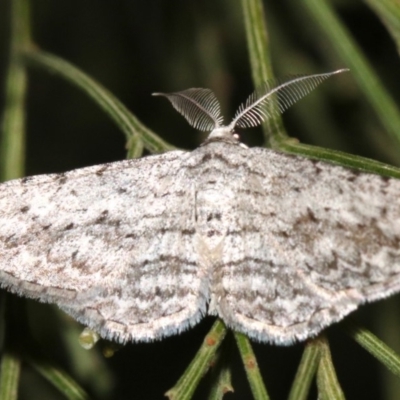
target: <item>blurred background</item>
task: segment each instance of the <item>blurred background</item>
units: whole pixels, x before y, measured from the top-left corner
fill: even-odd
[[[67,60],[94,78],[116,95],[142,122],[171,144],[193,150],[206,136],[190,127],[165,99],[151,97],[151,93],[177,91],[192,87],[211,88],[220,100],[227,122],[253,89],[240,1],[227,0],[159,0],[139,1],[125,0],[103,1],[93,0],[60,2],[41,0],[32,0],[32,33],[36,45]],[[103,358],[100,345],[89,353],[78,346],[77,340],[81,327],[51,306],[27,301],[29,331],[46,353],[69,373],[96,399],[159,399],[178,379],[195,354],[213,321],[210,317],[189,332],[154,343],[127,345],[110,358]],[[109,118],[83,93],[61,79],[33,67],[29,72],[29,85],[27,101],[27,175],[56,172],[123,159],[126,155],[124,136]],[[399,146],[395,145],[355,82],[354,71],[331,78],[309,96],[285,113],[284,122],[289,134],[302,142],[361,155],[400,166]],[[274,70],[277,78],[299,73],[314,74],[347,67],[301,2],[264,0]],[[364,2],[356,0],[331,0],[337,14],[361,49],[386,89],[398,104],[400,96],[400,63],[395,43],[377,14]],[[340,382],[348,398],[379,399],[399,398],[400,387],[376,361],[338,328],[334,326],[329,332],[334,360]],[[284,348],[255,343],[255,350],[271,399],[282,399],[286,397],[303,350],[302,344]],[[365,307],[355,314],[366,326],[392,345],[400,347],[400,329],[395,325],[399,318],[399,301],[398,297]],[[27,366],[23,369],[20,399],[57,399],[63,396],[34,371]],[[8,58],[10,1],[0,1],[0,111],[4,105],[4,79]],[[251,396],[240,359],[233,345],[233,385],[236,393],[227,395],[226,399],[247,399]],[[263,145],[261,130],[252,129],[241,132],[241,140],[249,145]],[[207,384],[205,380],[196,398],[205,398]]]

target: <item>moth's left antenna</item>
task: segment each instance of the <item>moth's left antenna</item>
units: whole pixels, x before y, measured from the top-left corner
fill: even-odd
[[[196,88],[191,88],[183,91],[171,93],[153,93],[154,96],[163,96],[167,98],[178,112],[184,116],[191,126],[202,131],[211,131],[222,126],[223,122],[223,118],[221,114],[220,105],[214,93],[210,89]]]

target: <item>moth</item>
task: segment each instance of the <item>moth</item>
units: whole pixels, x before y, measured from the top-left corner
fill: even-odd
[[[196,324],[207,314],[218,316],[229,327],[259,341],[287,345],[316,335],[326,327],[338,321],[364,303],[386,297],[400,290],[400,181],[264,148],[248,148],[241,144],[234,129],[256,126],[275,113],[281,113],[327,78],[346,70],[340,70],[329,73],[297,77],[285,82],[267,83],[248,98],[239,108],[231,123],[224,127],[218,101],[210,90],[196,88],[174,93],[155,93],[167,98],[193,127],[211,132],[202,145],[191,152],[179,151],[79,169],[64,173],[29,177],[0,184],[0,285],[9,291],[44,302],[53,303],[105,338],[123,343],[130,341],[150,341],[181,332]]]

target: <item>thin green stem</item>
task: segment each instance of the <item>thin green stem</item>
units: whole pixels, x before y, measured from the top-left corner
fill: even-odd
[[[398,377],[400,377],[400,355],[395,352],[372,333],[366,329],[357,325],[354,321],[347,319],[343,326],[349,335],[355,340],[372,355],[376,358],[389,370]]]
[[[52,54],[37,50],[32,50],[25,53],[25,59],[28,63],[45,69],[62,77],[82,90],[94,100],[114,121],[117,125],[124,133],[128,142],[135,134],[141,138],[146,149],[152,153],[160,153],[174,149],[174,147],[163,140],[157,135],[141,123],[114,95],[93,79],[77,68],[70,63]]]
[[[218,372],[218,377],[216,378],[211,390],[208,400],[222,400],[226,393],[230,392],[234,392],[234,390],[231,381],[231,372],[230,365],[225,364],[219,368]]]
[[[216,361],[213,368],[212,373],[212,381],[210,393],[207,400],[222,400],[226,393],[234,391],[231,381],[231,365],[232,343],[232,335],[229,335],[224,341],[220,347],[217,353]]]
[[[266,81],[273,79],[272,63],[271,63],[269,39],[265,16],[264,7],[261,0],[242,0],[242,5],[248,49],[253,80],[255,87],[259,87]],[[266,120],[263,124],[264,135],[266,144],[272,143],[277,140],[283,140],[288,137],[284,130],[281,117],[270,113],[273,117]]]
[[[69,375],[60,369],[56,368],[45,362],[40,362],[36,360],[30,359],[29,362],[36,370],[52,384],[62,393],[64,394],[67,399],[72,400],[88,400],[89,398],[85,392]]]
[[[128,140],[127,145],[127,158],[130,159],[138,158],[142,156],[144,148],[143,140],[139,134],[133,134],[131,138]]]
[[[398,52],[400,52],[400,4],[398,0],[364,0],[381,20],[387,28],[390,33],[395,41],[397,46]]]
[[[25,154],[25,99],[27,79],[25,68],[21,62],[20,57],[22,51],[30,45],[29,5],[28,0],[11,0],[11,24],[9,61],[5,80],[5,105],[1,128],[0,163],[0,180],[7,180],[20,177],[24,174]],[[9,350],[10,343],[4,328],[5,312],[4,300],[1,308],[2,330],[1,346],[3,351],[0,370],[0,400],[7,400],[17,399],[21,364],[20,357],[13,351]]]
[[[244,366],[246,373],[252,392],[253,396],[255,400],[268,400],[269,396],[263,381],[257,362],[256,358],[249,340],[246,336],[240,333],[235,332],[234,334],[236,341]]]
[[[19,358],[15,353],[11,353],[6,351],[2,356],[1,360],[0,373],[0,400],[13,400],[18,398],[18,388],[21,365],[21,362]]]
[[[319,160],[328,161],[345,167],[357,169],[367,172],[375,173],[381,175],[391,177],[400,178],[400,169],[396,167],[389,165],[370,159],[342,152],[309,145],[302,144],[292,139],[279,143],[280,150],[291,153],[301,155]]]
[[[318,343],[320,350],[320,359],[317,374],[317,382],[319,398],[322,400],[344,400],[345,398],[344,394],[341,388],[338,380],[336,374],[334,366],[332,360],[328,340],[323,334],[318,337]]]
[[[171,400],[187,400],[191,399],[200,381],[210,367],[211,363],[215,356],[216,352],[225,336],[227,331],[225,326],[221,320],[217,320],[214,324],[194,358],[184,373],[174,387],[167,391],[165,395]]]
[[[350,68],[360,87],[368,99],[383,124],[391,136],[399,145],[400,141],[400,114],[396,104],[384,87],[370,65],[359,47],[352,38],[350,34],[335,14],[331,6],[327,0],[304,0],[301,6],[306,8],[313,17],[323,33],[330,41],[332,47],[344,61],[346,67]]]
[[[27,76],[25,67],[21,61],[21,52],[29,46],[30,42],[29,7],[29,2],[26,0],[13,0],[11,3],[11,37],[8,69],[6,74],[5,89],[5,104],[1,133],[0,160],[0,180],[7,180],[20,177],[24,175],[25,153],[25,98],[27,82]]]
[[[308,397],[311,384],[317,370],[320,359],[320,350],[319,343],[314,340],[310,340],[306,345],[303,354],[302,358],[300,363],[294,380],[291,389],[288,400],[306,400]]]

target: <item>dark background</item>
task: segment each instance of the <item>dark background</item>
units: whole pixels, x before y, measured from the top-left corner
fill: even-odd
[[[34,40],[38,46],[71,62],[97,80],[117,96],[143,123],[173,144],[192,150],[205,137],[190,127],[165,99],[150,97],[156,91],[168,92],[194,87],[212,88],[220,100],[228,122],[238,106],[253,91],[240,2],[229,0],[170,0],[58,1],[32,0],[32,28]],[[177,380],[193,357],[214,319],[207,318],[195,328],[183,334],[154,343],[126,345],[110,359],[104,359],[100,352],[102,345],[88,353],[77,345],[79,329],[73,321],[50,306],[28,301],[27,305],[28,327],[24,334],[32,335],[46,353],[74,377],[96,399],[159,399]],[[84,94],[63,80],[38,69],[30,69],[27,105],[27,175],[56,172],[123,159],[126,155],[124,136],[108,117]],[[284,117],[288,133],[306,143],[315,144],[366,156],[399,165],[400,157],[384,129],[349,73],[332,78],[308,98],[292,108]],[[307,14],[288,0],[278,2],[267,0],[265,4],[276,76],[301,73],[320,73],[346,67]],[[337,1],[337,12],[365,53],[389,92],[398,100],[400,93],[398,52],[390,36],[375,14],[363,3],[356,1]],[[392,383],[380,365],[337,327],[328,330],[339,379],[348,398],[381,399]],[[287,347],[254,344],[259,364],[272,399],[286,398],[303,349],[303,344]],[[375,305],[367,306],[355,315],[369,328],[389,341],[398,313],[398,297]],[[57,399],[63,396],[27,365],[23,369],[20,399]],[[9,1],[1,1],[0,9],[0,107],[4,105],[4,77],[8,54]],[[227,399],[250,399],[250,392],[238,354],[232,345],[233,385],[236,393],[226,395]],[[261,131],[254,129],[242,132],[242,140],[249,145],[262,145]],[[196,398],[205,398],[206,380]],[[400,347],[398,331],[394,342]],[[9,302],[18,301],[10,295]]]

